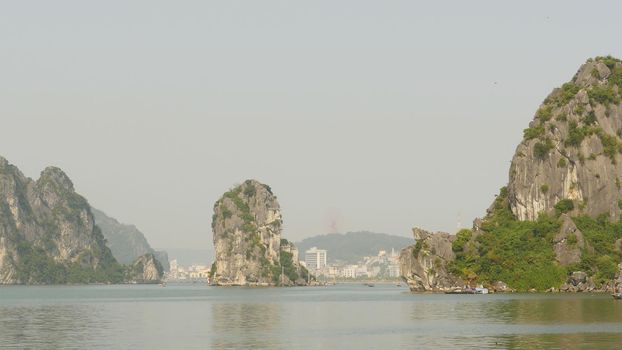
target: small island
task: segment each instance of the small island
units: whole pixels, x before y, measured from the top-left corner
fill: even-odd
[[[224,286],[298,286],[307,285],[311,278],[306,268],[299,263],[298,251],[294,244],[281,237],[282,225],[282,218],[279,204],[270,187],[255,180],[248,180],[225,193],[214,205],[214,213],[212,219],[213,240],[215,251],[215,259],[210,272],[210,280],[213,285]]]

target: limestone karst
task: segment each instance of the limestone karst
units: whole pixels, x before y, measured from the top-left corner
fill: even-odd
[[[622,106],[620,99],[622,84],[622,61],[609,57],[601,57],[589,61],[582,65],[571,81],[554,90],[544,101],[537,111],[533,120],[525,131],[523,141],[518,145],[510,167],[508,187],[508,199],[512,211],[518,220],[535,220],[540,213],[552,213],[562,200],[572,201],[572,209],[566,210],[576,214],[583,213],[595,217],[604,213],[615,219],[620,218],[620,201],[622,197]]]
[[[0,283],[5,284],[25,283],[24,284],[80,282],[122,282],[122,270],[105,244],[104,238],[94,221],[88,202],[74,190],[73,183],[63,171],[55,167],[47,167],[36,181],[26,177],[14,166],[5,159],[0,157]]]
[[[141,283],[143,284],[160,283],[163,277],[164,270],[160,262],[158,261],[153,253],[148,253],[139,257],[127,268],[126,275],[126,280],[130,283]]]
[[[119,264],[113,255],[100,228],[96,225],[92,209],[86,199],[74,191],[73,183],[63,171],[56,167],[49,167],[42,171],[40,176],[36,181],[24,176],[20,170],[0,156],[0,284],[54,284],[77,283],[153,283],[162,279],[162,267],[151,251],[127,261],[128,267]]]
[[[511,162],[508,185],[502,189],[483,219],[475,219],[472,229],[463,229],[455,235],[440,233],[422,235],[420,230],[415,230],[416,245],[403,249],[401,256],[402,276],[414,291],[437,291],[476,284],[482,284],[503,289],[583,291],[599,290],[612,291],[622,288],[621,241],[622,225],[619,220],[622,205],[622,61],[608,56],[587,60],[569,82],[556,89],[545,99],[527,128]]]
[[[446,291],[455,286],[460,286],[465,284],[459,278],[449,273],[447,265],[455,259],[455,255],[452,249],[452,244],[455,237],[443,232],[435,233],[430,233],[415,227],[412,232],[417,243],[402,250],[400,256],[400,270],[402,275],[407,280],[412,291],[424,292],[425,291]]]
[[[212,220],[213,239],[215,251],[215,259],[211,273],[213,285],[299,285],[306,284],[307,272],[294,257],[298,255],[293,244],[281,238],[282,218],[279,204],[270,187],[255,180],[248,180],[226,192],[215,204]]]

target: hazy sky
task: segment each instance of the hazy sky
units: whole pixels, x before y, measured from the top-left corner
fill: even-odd
[[[47,164],[63,168],[90,203],[121,221],[139,226],[155,248],[200,248],[210,246],[212,205],[229,187],[251,177],[271,185],[283,209],[285,237],[295,240],[330,231],[367,230],[409,236],[411,227],[455,231],[459,214],[465,227],[484,212],[507,179],[509,161],[537,107],[552,89],[570,79],[587,57],[610,54],[621,56],[622,8],[619,1],[516,1],[271,1],[4,1],[0,3],[0,154],[35,179]]]

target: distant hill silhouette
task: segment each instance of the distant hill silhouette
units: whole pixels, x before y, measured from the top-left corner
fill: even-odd
[[[295,243],[300,252],[300,259],[304,261],[304,252],[311,247],[316,247],[327,250],[327,260],[332,261],[339,260],[351,263],[356,263],[365,256],[377,255],[379,250],[385,250],[389,253],[393,247],[398,252],[403,248],[415,243],[414,239],[405,237],[386,234],[363,231],[364,232],[350,232],[343,234],[337,233],[320,235],[307,238],[299,242]]]

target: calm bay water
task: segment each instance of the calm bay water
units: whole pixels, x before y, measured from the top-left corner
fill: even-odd
[[[608,295],[571,294],[443,295],[410,293],[407,289],[391,285],[377,285],[372,288],[359,285],[343,285],[307,288],[217,288],[200,285],[170,285],[165,288],[156,286],[121,285],[109,286],[0,287],[0,349],[284,349],[419,349],[423,348],[454,349],[471,348],[504,349],[508,348],[609,349],[622,349],[622,301],[615,301]]]

